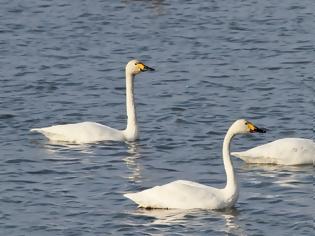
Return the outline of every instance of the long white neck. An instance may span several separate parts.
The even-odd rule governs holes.
[[[229,129],[224,139],[222,153],[223,151],[223,159],[225,171],[226,171],[227,181],[226,185],[224,189],[227,193],[227,195],[233,199],[233,201],[237,199],[239,190],[238,187],[238,183],[236,174],[235,174],[233,166],[230,157],[230,145],[231,141],[234,136],[235,135],[233,131]]]
[[[138,129],[137,124],[136,111],[134,99],[134,88],[133,83],[134,75],[131,74],[126,71],[126,99],[127,119],[127,127],[124,131],[125,136],[126,140],[130,141],[134,141],[138,136]]]

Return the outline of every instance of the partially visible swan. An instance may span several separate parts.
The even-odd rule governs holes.
[[[49,139],[55,141],[61,141],[77,143],[88,143],[107,140],[120,141],[135,141],[138,137],[138,128],[137,124],[136,111],[134,99],[134,77],[141,72],[148,71],[154,71],[154,69],[147,66],[143,63],[138,60],[130,60],[126,66],[125,74],[126,76],[126,96],[127,118],[127,126],[125,130],[119,130],[108,127],[98,123],[92,122],[84,122],[72,124],[58,125],[42,128],[35,128],[30,130],[33,131],[40,132]]]
[[[248,163],[272,164],[291,165],[315,164],[315,145],[314,141],[310,139],[296,138],[284,138],[262,145],[261,145],[243,152],[232,152],[231,155],[238,157]]]
[[[239,188],[236,175],[234,172],[233,166],[230,157],[230,143],[233,137],[237,134],[251,133],[258,132],[263,133],[266,131],[258,128],[251,123],[243,119],[241,119],[234,122],[227,132],[223,144],[223,159],[225,171],[227,176],[227,180],[225,188],[219,189],[193,182],[184,180],[178,180],[161,186],[157,186],[137,193],[126,193],[124,196],[136,202],[140,207],[149,208],[182,209],[191,209],[195,208],[208,209],[221,209],[231,207],[234,205],[238,198]]]

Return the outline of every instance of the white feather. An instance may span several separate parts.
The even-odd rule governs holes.
[[[274,164],[289,165],[293,165],[314,164],[315,160],[315,145],[314,141],[309,139],[295,138],[284,138],[266,144],[255,147],[246,151],[240,152],[232,152],[231,155],[238,157],[248,163]]]

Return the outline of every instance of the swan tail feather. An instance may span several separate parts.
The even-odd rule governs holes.
[[[256,159],[256,158],[250,155],[247,154],[249,153],[243,152],[231,152],[231,155],[236,157],[248,163],[255,163],[255,161],[258,161],[254,159]]]
[[[40,128],[34,128],[30,129],[30,132],[42,132],[42,129]]]
[[[146,204],[142,201],[141,202],[141,198],[140,200],[139,197],[137,193],[128,193],[123,195],[127,198],[128,198],[137,204],[139,208],[147,208],[150,206]]]
[[[127,198],[128,198],[133,201],[137,201],[136,200],[134,196],[136,194],[131,193],[127,193],[123,195]]]
[[[243,156],[243,152],[231,152],[231,156],[232,155],[236,157],[241,158]]]

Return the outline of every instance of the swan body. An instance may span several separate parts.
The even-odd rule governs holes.
[[[238,157],[248,163],[270,164],[291,165],[315,164],[315,143],[312,139],[294,138],[282,138],[269,143],[255,147],[246,151],[240,152],[232,152],[231,155]]]
[[[55,141],[59,141],[77,143],[89,143],[108,140],[117,141],[135,141],[138,137],[138,130],[136,114],[136,110],[134,100],[134,96],[133,81],[135,76],[141,72],[146,71],[153,71],[154,69],[147,66],[141,62],[137,60],[131,60],[126,66],[126,96],[127,118],[127,126],[125,130],[118,130],[98,123],[92,122],[84,122],[71,124],[59,125],[55,125],[50,127],[40,128],[35,128],[30,130],[33,132],[37,132],[41,133],[49,139]]]
[[[111,140],[116,141],[123,140],[125,137],[123,131],[117,130],[101,124],[93,122],[83,122],[79,123],[61,125],[57,125],[49,127],[36,129],[36,128],[30,131],[35,131],[43,134],[49,139],[53,141],[64,141],[76,143],[81,143],[96,142],[104,140]]]
[[[235,202],[236,198],[225,198],[225,194],[224,189],[218,189],[197,183],[189,181],[183,180],[178,180],[173,182],[166,184],[162,186],[156,186],[138,193],[125,194],[126,197],[130,199],[139,204],[140,207],[149,208],[179,209],[205,208],[206,209],[218,209],[232,206]]]
[[[205,209],[221,209],[231,207],[236,203],[239,193],[239,189],[237,180],[229,154],[230,146],[230,142],[234,135],[241,133],[258,132],[266,132],[263,130],[258,128],[248,121],[242,119],[233,123],[226,134],[223,145],[223,160],[225,169],[227,176],[227,182],[225,188],[219,189],[193,182],[184,180],[179,180],[160,186],[158,186],[135,193],[128,193],[124,195],[126,197],[137,203],[139,207],[150,208],[179,209],[192,209],[196,208]]]

